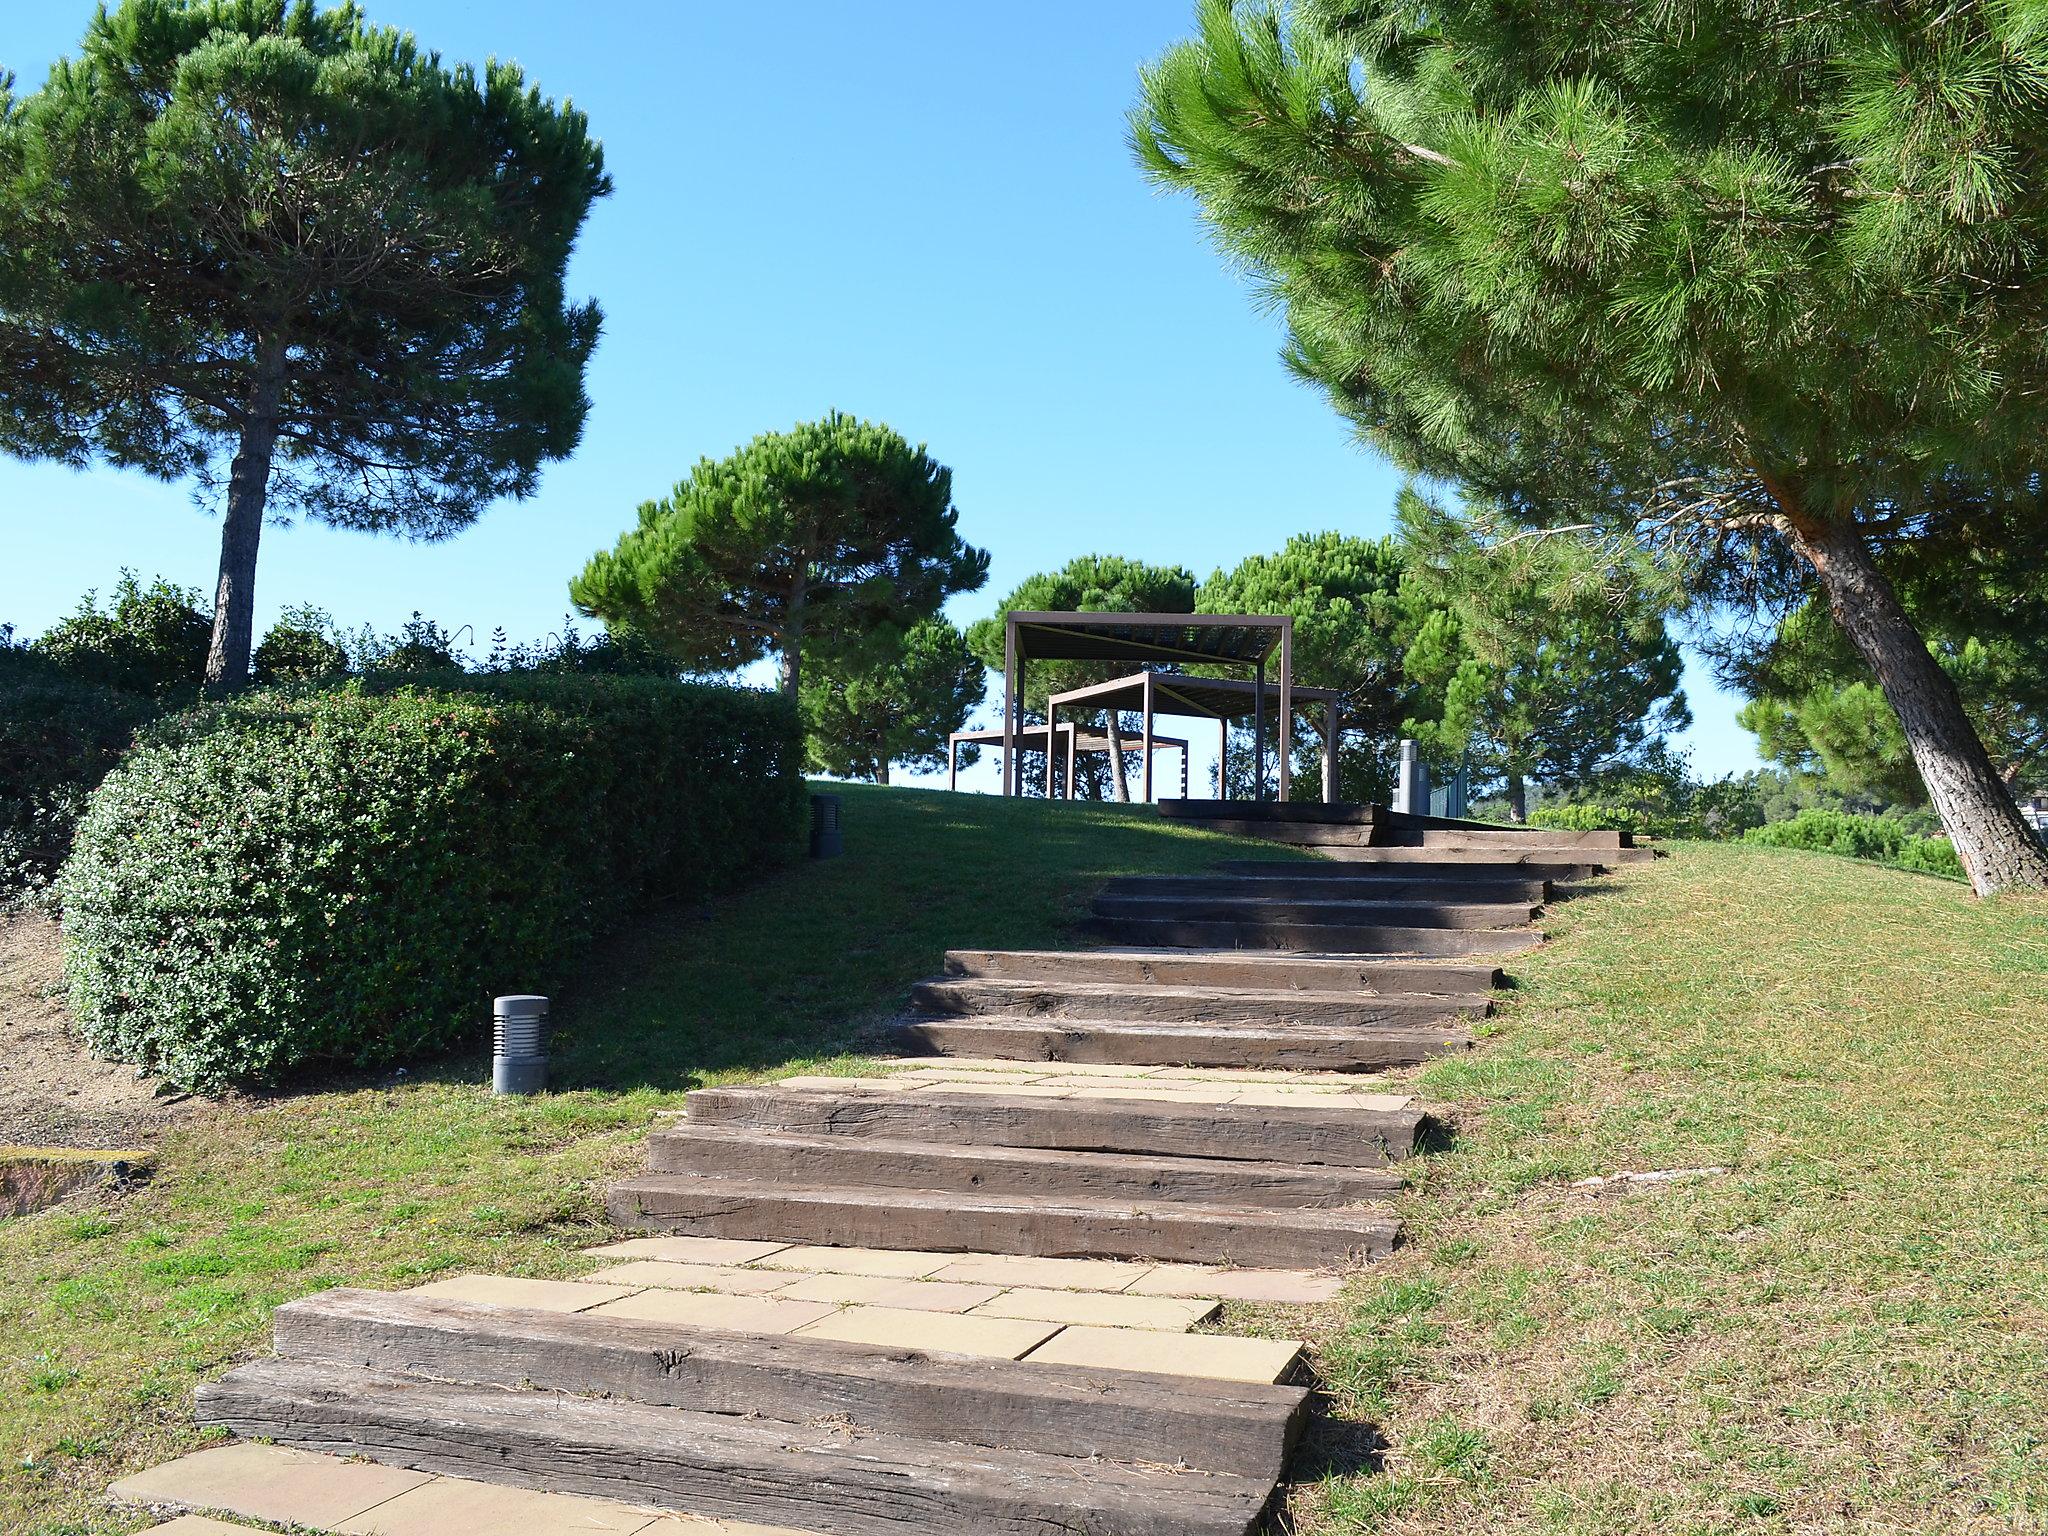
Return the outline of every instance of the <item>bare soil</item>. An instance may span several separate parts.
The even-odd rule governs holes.
[[[189,1095],[160,1093],[157,1081],[138,1077],[134,1068],[93,1058],[73,1033],[63,994],[59,928],[51,919],[34,913],[0,913],[0,1145],[124,1148],[148,1145],[165,1126],[209,1104]]]

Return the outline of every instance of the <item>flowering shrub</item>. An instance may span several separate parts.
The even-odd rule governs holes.
[[[708,893],[792,852],[802,833],[805,798],[795,715],[780,698],[744,690],[647,678],[525,676],[409,684],[391,680],[258,693],[161,721],[98,789],[60,879],[73,1010],[89,1042],[100,1052],[194,1087],[273,1079],[306,1062],[385,1065],[477,1034],[494,993],[553,990],[597,937],[636,909]]]

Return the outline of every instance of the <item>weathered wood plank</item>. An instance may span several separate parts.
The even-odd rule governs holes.
[[[1195,953],[1162,947],[1077,950],[954,950],[947,953],[944,967],[950,976],[1030,980],[1257,988],[1278,990],[1434,994],[1486,994],[1503,985],[1504,975],[1496,965],[1469,962],[1419,963],[1412,960],[1235,952]]]
[[[1473,995],[1308,992],[1293,990],[950,977],[921,982],[912,989],[911,1005],[922,1014],[957,1016],[1018,1016],[1227,1024],[1415,1027],[1485,1016],[1491,1000]]]
[[[1137,917],[1090,915],[1079,922],[1081,932],[1120,944],[1207,949],[1277,949],[1324,953],[1370,953],[1427,956],[1464,956],[1514,953],[1538,946],[1544,935],[1533,929],[1463,929],[1399,926],[1360,926],[1259,921],[1186,921]]]
[[[1264,1268],[1342,1267],[1391,1252],[1399,1232],[1396,1221],[1375,1209],[1247,1210],[1192,1204],[1062,1200],[941,1193],[891,1188],[799,1187],[737,1179],[649,1174],[612,1185],[606,1206],[617,1225],[711,1237],[776,1239],[841,1246],[1016,1254],[1035,1257],[1120,1258]]]
[[[981,1015],[968,1017],[910,1017],[899,1022],[893,1034],[907,1053],[926,1049],[948,1055],[1010,1060],[1119,1065],[1159,1065],[1366,1072],[1416,1064],[1432,1056],[1468,1050],[1473,1040],[1464,1030],[1347,1026],[1263,1026],[1238,1023],[1215,1027],[1177,1022],[1133,1023]]]
[[[1206,898],[1268,897],[1284,900],[1360,900],[1534,905],[1549,899],[1553,886],[1547,879],[1494,872],[1483,877],[1455,878],[1372,865],[1358,866],[1331,865],[1307,874],[1240,873],[1180,876],[1121,876],[1104,883],[1099,894],[1122,897],[1173,897]]]
[[[199,1419],[245,1436],[437,1473],[687,1510],[695,1514],[801,1527],[838,1536],[927,1536],[964,1531],[1004,1536],[1246,1536],[1272,1491],[1263,1481],[1207,1472],[1177,1472],[888,1436],[851,1437],[835,1426],[751,1420],[623,1401],[430,1382],[292,1361],[269,1361],[243,1367],[199,1391]]]
[[[503,1388],[524,1387],[798,1424],[840,1415],[859,1431],[1061,1455],[1177,1465],[1274,1482],[1299,1431],[1307,1393],[1304,1388],[1213,1382],[1192,1394],[1184,1377],[923,1353],[820,1340],[734,1334],[623,1319],[500,1308],[406,1293],[334,1290],[288,1304],[276,1313],[277,1350],[284,1358]]]
[[[1287,900],[1255,894],[1155,897],[1104,892],[1091,898],[1091,911],[1105,917],[1155,918],[1182,921],[1227,921],[1248,924],[1283,924],[1347,926],[1404,926],[1456,929],[1493,929],[1514,927],[1531,921],[1540,909],[1528,903],[1491,904],[1426,901],[1385,901],[1374,899]]]
[[[1380,1166],[1411,1153],[1427,1119],[1417,1109],[1383,1110],[1323,1106],[1231,1106],[1117,1099],[1062,1099],[975,1093],[816,1092],[769,1087],[697,1089],[686,1098],[686,1114],[695,1123],[752,1127],[810,1134],[1173,1156],[1213,1157],[1360,1167]]]
[[[1399,1174],[1383,1168],[1341,1168],[1190,1157],[1145,1157],[1090,1152],[803,1136],[683,1123],[650,1136],[648,1170],[655,1173],[688,1173],[802,1185],[901,1188],[967,1194],[1189,1203],[1280,1209],[1339,1206],[1388,1198],[1404,1184]]]

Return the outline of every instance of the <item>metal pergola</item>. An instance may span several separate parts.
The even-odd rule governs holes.
[[[1048,696],[1047,721],[1055,724],[1063,707],[1137,711],[1141,716],[1142,801],[1153,800],[1150,743],[1156,740],[1152,720],[1160,714],[1212,719],[1218,724],[1218,792],[1223,792],[1228,759],[1229,727],[1235,720],[1254,720],[1255,783],[1263,785],[1264,690],[1261,683],[1247,680],[1198,677],[1167,671],[1148,671]],[[1317,728],[1322,742],[1322,790],[1325,803],[1337,800],[1336,757],[1343,694],[1338,690],[1294,685],[1288,692],[1293,711],[1312,715],[1319,707],[1322,718]],[[1187,775],[1183,764],[1182,797],[1187,795]],[[1281,741],[1288,743],[1292,733],[1283,731]]]
[[[1016,734],[1028,728],[1021,721],[1024,674],[1031,660],[1126,661],[1158,667],[1247,666],[1256,673],[1251,686],[1255,724],[1255,785],[1264,785],[1266,668],[1278,653],[1277,705],[1279,754],[1283,764],[1290,760],[1293,705],[1292,661],[1293,619],[1287,615],[1227,615],[1024,611],[1007,614],[1005,628],[1002,794],[1015,795],[1020,781]],[[1288,800],[1287,773],[1280,774],[1279,800]],[[1149,786],[1151,753],[1145,752],[1142,757]]]
[[[1110,752],[1118,746],[1107,733],[1085,731],[1071,722],[1055,726],[1021,726],[1013,743],[1019,752],[1035,749],[1035,738],[1042,738],[1046,759],[1044,784],[1047,798],[1053,798],[1055,753],[1057,744],[1064,747],[1066,799],[1073,799],[1076,753]],[[955,731],[948,738],[949,790],[958,789],[958,747],[963,743],[1003,745],[1005,733],[999,728]],[[1159,750],[1178,750],[1180,754],[1180,778],[1182,798],[1187,796],[1190,770],[1189,741],[1182,737],[1151,735],[1148,739],[1146,783],[1150,783],[1150,753]]]

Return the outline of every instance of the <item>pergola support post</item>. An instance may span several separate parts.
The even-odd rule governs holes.
[[[1323,732],[1322,786],[1324,804],[1336,803],[1338,797],[1338,751],[1340,739],[1340,721],[1338,701],[1332,699],[1326,703]]]
[[[1290,801],[1292,714],[1292,617],[1286,616],[1281,629],[1279,697],[1278,706],[1278,778],[1277,797],[1280,804]]]
[[[1154,674],[1149,670],[1144,673],[1142,696],[1142,743],[1141,798],[1143,803],[1152,803],[1154,798],[1153,737],[1154,711]]]
[[[959,743],[957,734],[949,736],[948,747],[949,791],[958,791],[958,751]]]
[[[1013,795],[1017,786],[1015,734],[1019,688],[1019,661],[1015,618],[1006,618],[1005,639],[1005,682],[1004,689],[1002,794],[1006,797]]]
[[[1265,747],[1265,666],[1262,658],[1257,664],[1255,672],[1254,721],[1254,802],[1263,802],[1265,798],[1264,771],[1266,754]]]
[[[1227,784],[1227,763],[1230,723],[1228,718],[1218,716],[1217,799],[1228,799]]]

